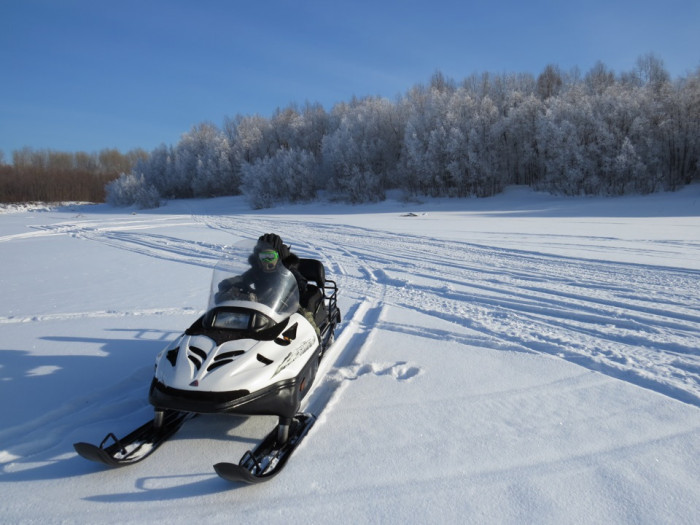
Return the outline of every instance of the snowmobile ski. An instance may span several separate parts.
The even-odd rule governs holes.
[[[157,427],[155,418],[136,429],[123,438],[119,439],[113,433],[109,433],[102,441],[99,446],[89,443],[82,442],[74,443],[74,448],[79,455],[86,459],[100,463],[110,467],[119,467],[129,465],[141,461],[153,453],[156,449],[177,432],[185,421],[194,415],[192,414],[170,410],[164,412],[161,424]]]
[[[239,464],[223,462],[214,465],[214,469],[219,476],[228,481],[252,484],[266,481],[277,475],[284,467],[293,452],[316,421],[314,414],[302,413],[290,419],[287,427],[280,422],[253,451],[247,451],[242,457]]]

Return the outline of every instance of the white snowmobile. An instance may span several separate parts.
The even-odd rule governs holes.
[[[254,482],[263,481],[277,474],[315,421],[314,414],[298,413],[301,402],[313,383],[321,358],[334,339],[334,329],[341,319],[337,303],[337,284],[326,278],[324,266],[316,259],[300,259],[295,269],[308,283],[302,295],[295,275],[283,265],[277,252],[260,240],[239,242],[214,269],[208,307],[205,313],[173,343],[158,355],[148,400],[155,408],[154,419],[120,440],[110,433],[99,446],[78,442],[73,446],[81,456],[112,466],[122,466],[142,460],[176,432],[188,418],[200,413],[224,413],[250,415],[277,415],[280,423],[254,450],[246,452],[239,463],[220,463],[213,466],[221,477],[234,481]]]

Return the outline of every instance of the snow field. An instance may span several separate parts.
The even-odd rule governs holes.
[[[2,262],[0,320],[3,342],[0,351],[0,484],[3,490],[0,513],[7,522],[176,523],[199,521],[383,523],[694,523],[700,512],[700,210],[697,185],[677,194],[621,199],[560,199],[515,189],[500,198],[472,201],[393,202],[359,207],[313,204],[251,213],[238,198],[173,202],[161,209],[133,214],[103,205],[37,211],[21,209],[0,215]],[[304,407],[320,417],[282,475],[267,484],[253,487],[230,485],[213,474],[213,462],[235,461],[276,423],[270,417],[198,416],[146,462],[111,472],[76,457],[71,445],[74,441],[100,441],[107,432],[122,434],[151,417],[147,396],[155,355],[198,316],[205,304],[212,266],[225,245],[270,231],[279,232],[300,256],[321,258],[338,287],[343,320]]]

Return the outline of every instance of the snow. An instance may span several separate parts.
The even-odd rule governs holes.
[[[142,211],[81,204],[59,207],[7,207],[0,211],[0,329],[3,337],[0,349],[0,515],[4,523],[221,523],[233,520],[249,523],[697,523],[700,505],[700,186],[692,185],[677,193],[608,199],[553,197],[516,186],[491,199],[400,201],[354,206],[321,202],[252,212],[241,198],[172,201],[158,210]],[[305,408],[320,416],[282,475],[261,486],[232,485],[214,475],[213,463],[236,460],[276,423],[271,417],[202,416],[186,423],[179,433],[144,463],[111,471],[76,456],[72,442],[99,442],[109,431],[121,435],[152,417],[146,396],[156,354],[198,317],[206,303],[210,274],[223,246],[270,231],[280,233],[299,255],[320,257],[339,286],[343,321]]]

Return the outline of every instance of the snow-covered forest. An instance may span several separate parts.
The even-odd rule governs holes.
[[[321,190],[332,198],[354,203],[382,200],[387,190],[400,189],[408,196],[460,197],[493,195],[512,183],[566,195],[616,195],[674,190],[697,179],[700,172],[700,71],[672,80],[658,57],[648,55],[639,58],[633,71],[616,74],[600,62],[585,74],[563,71],[551,64],[538,76],[527,74],[476,74],[457,83],[437,71],[426,85],[417,85],[394,100],[371,96],[338,103],[328,112],[319,104],[290,105],[269,117],[251,115],[226,118],[222,129],[211,123],[197,124],[174,146],[164,144],[108,186],[108,201],[115,205],[157,206],[161,199],[245,194],[254,208],[266,208],[280,202],[313,201]]]

